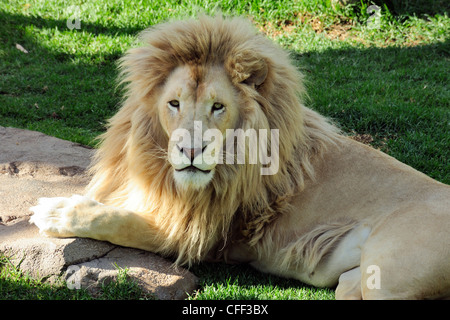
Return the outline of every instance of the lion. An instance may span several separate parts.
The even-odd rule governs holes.
[[[91,166],[92,178],[85,196],[75,195],[70,198],[43,198],[31,209],[34,213],[30,220],[48,237],[84,237],[107,241],[119,245],[147,250],[174,259],[176,264],[189,266],[200,261],[224,261],[230,263],[248,263],[260,271],[298,280],[317,287],[336,287],[336,299],[421,299],[450,297],[450,187],[432,179],[382,152],[348,138],[328,119],[305,106],[305,91],[303,76],[291,61],[288,53],[261,34],[244,18],[226,18],[219,15],[163,23],[143,31],[140,36],[141,46],[129,50],[120,61],[119,83],[124,86],[125,96],[120,110],[110,119]],[[262,150],[266,143],[267,155],[250,164],[252,150]],[[263,173],[277,158],[274,172]],[[238,151],[246,151],[241,162],[236,161]],[[238,140],[236,130],[242,130],[244,139]],[[228,161],[217,161],[218,155],[225,157]]]

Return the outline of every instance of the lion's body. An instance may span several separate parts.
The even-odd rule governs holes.
[[[127,83],[127,95],[123,106],[111,121],[96,156],[88,197],[45,199],[34,210],[33,222],[48,235],[63,237],[77,236],[94,238],[176,257],[178,263],[192,263],[207,259],[250,263],[260,270],[298,279],[316,286],[333,286],[338,283],[337,296],[341,298],[437,298],[450,296],[450,187],[440,183],[380,152],[344,137],[323,117],[302,105],[301,76],[283,51],[256,33],[243,20],[201,17],[197,22],[192,20],[166,24],[143,33],[144,46],[130,51],[121,62],[123,82]],[[263,164],[221,164],[194,160],[218,144],[217,139],[194,148],[170,138],[178,128],[193,134],[200,123],[203,129],[225,135],[226,129],[279,129],[279,143],[271,135],[268,144],[277,150],[276,174],[261,175]],[[367,285],[373,272],[379,278],[373,286]],[[189,167],[180,164],[179,159],[189,161]]]
[[[293,198],[291,212],[278,218],[268,229],[266,237],[256,247],[240,247],[236,255],[246,259],[250,258],[255,266],[261,270],[295,278],[317,286],[335,286],[342,273],[361,266],[358,277],[349,282],[358,287],[347,293],[342,280],[338,297],[371,298],[432,298],[448,296],[450,292],[450,213],[450,187],[437,182],[377,150],[343,137],[340,148],[332,147],[315,163],[316,179],[305,183],[305,189]],[[380,289],[367,290],[366,281],[373,273],[367,268],[372,265],[380,267]],[[324,260],[322,254],[329,255]]]

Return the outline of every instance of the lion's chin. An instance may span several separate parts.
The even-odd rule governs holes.
[[[177,186],[183,189],[191,189],[200,190],[204,188],[209,184],[213,177],[214,173],[214,169],[208,171],[204,171],[197,169],[194,167],[190,168],[190,167],[183,170],[174,170],[174,176],[175,182]]]

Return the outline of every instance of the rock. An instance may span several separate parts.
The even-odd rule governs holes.
[[[120,247],[109,243],[90,239],[74,238],[60,239],[41,236],[36,226],[29,224],[30,207],[37,204],[37,199],[41,197],[71,196],[73,194],[82,194],[90,178],[86,171],[93,153],[92,149],[70,142],[47,136],[42,133],[12,128],[0,127],[0,251],[8,256],[21,270],[39,278],[65,275],[68,284],[75,283],[95,293],[103,283],[117,278],[118,271],[115,265],[121,268],[127,268],[129,276],[146,292],[153,294],[159,299],[183,299],[196,288],[197,278],[182,267],[175,268],[172,263],[154,254],[140,250]]]
[[[73,238],[59,239],[40,236],[37,227],[28,223],[29,217],[17,219],[14,224],[4,225],[0,225],[0,252],[4,252],[12,260],[15,265],[20,264],[20,269],[25,272],[36,278],[47,277],[60,274],[65,270],[67,266],[94,259],[103,256],[116,247],[108,242],[95,241],[91,239]]]
[[[106,284],[118,278],[119,268],[127,268],[127,276],[147,292],[151,293],[159,299],[170,300],[186,298],[186,292],[191,292],[195,289],[196,277],[186,270],[175,266],[169,262],[160,258],[154,254],[140,250],[117,247],[101,258],[69,267],[66,273],[66,280],[71,286],[86,288],[94,294],[102,284]]]
[[[29,208],[36,204],[36,199],[43,197],[66,196],[84,193],[84,189],[90,179],[85,170],[89,165],[93,150],[74,143],[48,136],[38,132],[11,128],[0,127],[0,222],[9,223],[13,220],[31,214]]]

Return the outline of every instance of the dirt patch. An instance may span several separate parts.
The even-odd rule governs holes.
[[[354,140],[364,144],[372,147],[383,152],[388,153],[389,150],[387,146],[388,137],[380,136],[375,136],[375,137],[370,134],[366,133],[362,134],[352,131],[352,132],[348,137]]]
[[[276,38],[284,34],[291,34],[300,32],[308,24],[317,34],[321,34],[330,39],[344,40],[350,38],[354,38],[352,31],[354,24],[353,22],[343,17],[337,16],[333,22],[326,22],[324,18],[308,12],[301,12],[296,14],[295,15],[295,19],[291,19],[281,20],[276,22],[268,21],[258,27],[261,32],[272,38]]]

